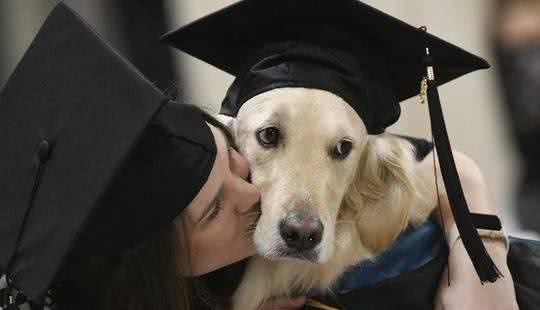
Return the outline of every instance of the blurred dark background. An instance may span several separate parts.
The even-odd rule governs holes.
[[[175,84],[170,50],[165,46],[159,43],[159,36],[167,30],[165,14],[165,5],[163,0],[141,1],[110,0],[100,1],[66,0],[65,2],[73,8],[89,22],[99,33],[125,56],[129,58],[144,74],[162,90],[166,90]],[[22,55],[45,18],[56,2],[47,0],[0,0],[0,85],[4,84],[13,68]]]

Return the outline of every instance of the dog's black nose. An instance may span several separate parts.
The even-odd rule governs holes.
[[[317,216],[306,210],[299,209],[290,211],[285,218],[280,223],[280,235],[288,246],[298,251],[308,251],[314,249],[321,241],[324,228],[321,221]]]

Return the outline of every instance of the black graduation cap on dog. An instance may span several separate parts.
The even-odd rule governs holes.
[[[11,284],[35,303],[41,303],[47,290],[66,258],[71,255],[100,256],[113,255],[138,243],[172,221],[187,206],[207,180],[215,159],[216,149],[213,136],[200,111],[188,106],[172,102],[163,95],[130,64],[103,41],[64,4],[58,4],[47,19],[0,95],[0,218],[0,274],[7,273]]]
[[[343,98],[362,118],[370,134],[380,134],[400,117],[400,101],[419,94],[422,80],[427,94],[434,138],[453,212],[461,237],[482,282],[495,280],[501,275],[487,253],[474,227],[500,229],[498,218],[470,214],[462,192],[448,140],[438,96],[437,86],[473,71],[490,67],[485,60],[428,33],[423,29],[416,28],[356,0],[244,0],[209,15],[164,36],[163,40],[183,51],[231,74],[236,77],[223,102],[223,112],[234,116],[245,101],[261,93],[278,87],[296,87],[317,88],[331,92]]]

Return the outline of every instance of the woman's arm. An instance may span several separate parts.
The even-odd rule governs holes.
[[[493,283],[481,284],[460,238],[451,246],[448,261],[448,267],[442,275],[436,299],[436,310],[443,310],[460,309],[464,310],[473,309],[518,309],[511,275],[507,263],[507,251],[505,242],[501,239],[491,239],[481,238],[491,257],[504,277]],[[475,162],[462,153],[454,152],[456,166],[470,211],[474,213],[497,214],[497,209],[490,194],[483,175]],[[438,166],[437,175],[443,225],[447,237],[454,222],[447,196]],[[448,286],[448,270],[449,272],[450,286]],[[441,215],[436,217],[440,219]]]

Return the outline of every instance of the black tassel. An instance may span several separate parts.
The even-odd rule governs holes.
[[[36,154],[39,161],[31,192],[29,196],[28,206],[25,212],[22,224],[17,237],[16,246],[18,246],[21,240],[28,217],[33,206],[34,202],[41,180],[45,167],[51,155],[51,146],[47,140],[42,140],[38,146],[37,154]],[[14,251],[8,263],[5,276],[8,284],[7,291],[8,294],[7,297],[9,300],[7,304],[7,309],[18,309],[18,305],[14,305],[12,293],[12,289],[14,285],[12,281],[9,277],[11,273],[11,269],[13,264],[15,260],[15,255],[16,251]],[[26,298],[20,291],[19,295],[20,295],[19,299]],[[0,308],[2,305],[0,303]]]
[[[433,58],[429,55],[429,51],[427,48],[424,60],[427,71],[427,93],[432,132],[444,181],[453,215],[464,246],[482,283],[489,282],[495,282],[502,275],[492,260],[484,246],[477,232],[472,220],[471,215],[464,196],[452,153],[440,102],[437,86],[433,71]]]
[[[473,224],[477,229],[485,229],[489,230],[498,231],[502,230],[502,225],[500,220],[498,216],[489,214],[484,214],[470,213]]]

